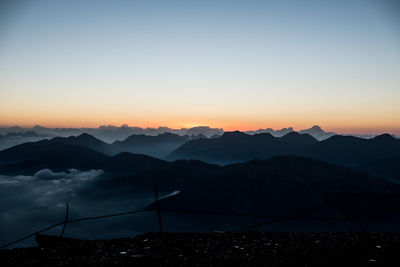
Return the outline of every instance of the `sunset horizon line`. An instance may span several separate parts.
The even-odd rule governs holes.
[[[284,126],[257,126],[244,128],[239,126],[221,127],[210,124],[195,124],[184,126],[171,126],[160,124],[157,125],[151,124],[146,125],[123,123],[119,125],[110,123],[108,124],[102,124],[92,125],[88,124],[87,126],[79,125],[61,125],[39,124],[0,124],[0,128],[7,128],[18,127],[24,129],[32,129],[35,127],[41,127],[49,129],[98,129],[102,127],[114,127],[118,128],[127,127],[131,128],[154,129],[167,128],[171,130],[176,130],[189,129],[199,127],[206,127],[214,129],[219,129],[225,132],[234,132],[232,131],[248,132],[266,129],[272,129],[273,131],[277,131],[287,129],[292,129],[292,131],[297,132],[315,127],[319,127],[325,132],[332,132],[338,134],[344,134],[375,135],[385,134],[400,135],[400,129],[392,129],[376,127],[355,127],[351,128],[345,127],[326,127],[321,124],[314,123],[309,126],[290,126],[292,125]]]

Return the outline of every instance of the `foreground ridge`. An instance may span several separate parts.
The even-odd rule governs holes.
[[[400,262],[400,233],[396,232],[386,233],[369,233],[361,232],[339,233],[292,233],[288,232],[278,233],[242,232],[240,233],[150,233],[134,237],[108,240],[84,240],[37,235],[38,247],[24,248],[19,248],[11,250],[1,250],[0,257],[2,265],[11,266],[123,266],[131,265],[186,266],[192,265],[201,266],[217,265],[262,266],[341,266],[350,264],[354,266],[398,266]]]

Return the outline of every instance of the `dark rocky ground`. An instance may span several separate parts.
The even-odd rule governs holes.
[[[0,266],[137,266],[264,266],[400,266],[400,233],[273,233],[244,232],[240,233],[150,233],[130,238],[106,240],[83,240],[69,239],[61,240],[57,239],[49,241],[49,237],[43,236],[37,236],[39,247],[23,248],[18,248],[0,251]]]

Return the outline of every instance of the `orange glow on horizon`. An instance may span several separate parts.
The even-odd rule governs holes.
[[[188,122],[184,120],[169,120],[161,124],[154,121],[137,120],[137,121],[128,120],[112,121],[108,122],[104,121],[91,122],[87,120],[78,121],[74,119],[68,120],[49,120],[51,121],[39,120],[35,124],[29,120],[21,120],[21,123],[11,123],[9,120],[7,121],[0,122],[0,127],[8,127],[17,126],[25,128],[30,128],[37,125],[49,128],[97,128],[101,126],[105,126],[112,125],[118,127],[125,125],[132,127],[150,128],[167,127],[174,129],[189,128],[203,126],[207,126],[213,128],[221,128],[226,131],[252,131],[262,129],[271,128],[275,130],[292,127],[296,131],[310,128],[315,125],[319,125],[325,132],[333,132],[343,134],[380,134],[385,133],[400,134],[400,127],[396,127],[392,125],[372,125],[370,126],[361,124],[356,127],[354,125],[346,124],[341,125],[336,123],[330,125],[322,123],[287,123],[283,122],[279,123],[273,123],[229,121],[225,121],[218,120],[214,121],[200,120],[197,122]]]
[[[52,128],[96,128],[103,125],[109,125],[120,126],[125,124],[143,128],[149,128],[168,127],[173,129],[188,128],[199,126],[208,126],[214,128],[221,128],[228,132],[236,130],[243,131],[271,128],[276,130],[291,127],[296,131],[309,128],[318,124],[323,130],[345,134],[375,134],[388,133],[400,135],[400,126],[397,119],[396,112],[370,112],[358,113],[345,110],[321,110],[317,109],[309,110],[300,109],[295,111],[291,109],[273,110],[226,109],[214,110],[186,110],[182,108],[167,109],[163,112],[158,109],[142,108],[133,109],[121,107],[117,109],[112,106],[101,106],[94,108],[82,106],[60,108],[56,106],[50,110],[47,106],[36,105],[32,107],[17,110],[18,105],[13,105],[13,108],[0,107],[0,126],[8,127],[17,125],[23,127],[32,127],[36,125]]]

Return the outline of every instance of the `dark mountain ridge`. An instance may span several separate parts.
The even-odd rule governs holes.
[[[323,207],[302,217],[344,217],[339,210],[356,217],[368,225],[377,218],[381,216],[386,216],[385,225],[393,224],[399,226],[399,217],[395,211],[382,209],[382,207],[400,207],[400,199],[384,199],[388,196],[400,196],[400,186],[372,176],[342,167],[307,158],[292,156],[279,156],[264,160],[256,160],[224,166],[216,165],[210,165],[200,161],[186,160],[172,162],[160,168],[134,175],[117,177],[109,180],[103,180],[98,186],[106,190],[121,188],[135,190],[151,190],[156,183],[161,190],[168,192],[179,190],[180,194],[161,200],[161,207],[165,209],[223,212],[234,212],[256,214],[267,214],[271,216],[291,216],[298,212],[318,206]],[[357,229],[352,223],[346,222],[345,227],[340,229]],[[329,206],[330,201],[334,201],[338,209]],[[333,225],[323,221],[321,225]],[[346,199],[336,203],[339,199]],[[302,226],[307,227],[303,221]]]
[[[112,144],[109,144],[102,141],[87,133],[83,133],[78,136],[62,137],[55,137],[51,139],[46,139],[34,142],[28,142],[0,151],[0,164],[13,163],[29,160],[36,155],[49,153],[45,151],[51,151],[51,146],[59,147],[64,145],[71,146],[76,146],[89,149],[108,155],[115,155],[124,152],[129,152],[139,154],[143,154],[155,157],[161,158],[181,145],[189,140],[189,136],[181,136],[174,134],[166,133],[155,136],[139,135],[133,135],[122,141],[117,141]]]
[[[318,143],[318,141],[309,135],[292,132],[282,137],[275,137],[268,133],[264,133],[251,135],[242,132],[237,131],[233,132],[226,132],[219,138],[212,139],[192,140],[186,143],[171,153],[166,158],[167,160],[186,159],[197,159],[212,163],[222,164],[226,164],[254,159],[266,159],[272,156],[288,154],[296,154],[308,145]]]
[[[107,144],[87,134],[84,134],[77,137],[61,138],[54,138],[50,140],[44,140],[36,142],[22,144],[5,150],[0,152],[0,173],[13,175],[24,174],[30,175],[42,169],[47,168],[56,171],[66,171],[71,168],[83,170],[96,169],[101,169],[107,172],[114,173],[132,173],[146,169],[154,168],[165,163],[164,161],[148,156],[124,152],[111,156],[105,154],[94,150],[88,147],[96,148],[100,150]],[[110,148],[106,146],[107,152]]]
[[[156,183],[162,192],[173,192],[179,189],[180,193],[161,200],[162,209],[203,210],[223,212],[237,212],[259,214],[267,214],[273,216],[290,216],[296,213],[319,205],[326,206],[327,202],[356,194],[380,196],[400,195],[400,186],[378,178],[339,166],[313,159],[289,155],[272,157],[266,160],[255,160],[223,166],[211,164],[196,160],[181,160],[169,162],[143,155],[132,154],[127,152],[112,156],[106,155],[86,147],[75,145],[83,140],[92,144],[100,144],[88,135],[67,139],[54,139],[21,145],[0,152],[0,158],[3,162],[0,167],[0,174],[14,175],[23,174],[29,175],[46,168],[55,171],[65,171],[71,168],[82,170],[102,169],[105,174],[92,185],[79,193],[87,196],[98,197],[105,195],[118,197],[136,192],[152,192]],[[256,150],[259,156],[271,155],[285,151],[294,151],[301,153],[302,149],[317,146],[324,142],[315,142],[308,135],[292,134],[283,138],[276,138],[269,134],[260,134],[252,136],[238,132],[232,132],[215,139],[198,139],[186,143],[194,147],[197,153],[213,151],[215,157],[225,156],[228,160],[232,155],[242,155],[243,159],[254,156],[252,152]],[[399,215],[381,207],[391,207],[400,208],[400,201],[396,199],[357,198],[336,204],[338,208],[364,222],[372,229],[393,229],[398,221]],[[365,141],[340,137],[336,137],[326,141],[324,146],[328,147],[341,142],[346,145],[349,139],[354,147],[363,146]],[[331,207],[325,207],[306,216],[320,216],[337,217],[344,216],[338,210]],[[354,229],[354,224],[330,224],[327,229]],[[371,146],[382,142],[391,144],[395,141],[384,136],[371,141]],[[303,223],[295,225],[295,230],[311,227]],[[378,216],[376,220],[369,216]]]
[[[169,153],[188,141],[190,137],[186,136],[182,136],[175,134],[168,133],[164,133],[156,136],[142,135],[132,135],[122,141],[116,141],[111,145],[114,152],[128,152],[148,155],[159,158],[165,157]]]
[[[214,139],[196,140],[189,141],[171,153],[166,158],[167,160],[186,159],[195,159],[217,164],[227,164],[246,161],[256,159],[267,159],[274,156],[284,155],[288,154],[302,156],[316,159],[331,163],[361,170],[368,170],[365,166],[370,163],[392,157],[400,156],[400,140],[390,135],[385,134],[369,139],[365,139],[352,136],[344,136],[336,135],[322,141],[318,141],[310,135],[293,132],[279,138],[274,137],[268,133],[251,135],[239,132],[229,132],[218,138]],[[393,163],[389,168],[394,168]],[[383,164],[378,164],[378,165],[383,167]]]
[[[83,134],[66,138],[58,137],[48,140],[44,140],[18,145],[0,152],[0,165],[13,165],[15,169],[18,163],[30,161],[52,162],[56,166],[62,166],[61,158],[70,155],[65,161],[72,162],[74,166],[82,167],[89,165],[83,162],[92,162],[107,155],[115,155],[122,152],[130,152],[136,154],[143,154],[160,156],[177,147],[179,147],[165,158],[171,161],[178,159],[194,159],[216,164],[228,164],[256,159],[267,159],[274,156],[285,155],[295,155],[307,157],[372,173],[386,178],[390,176],[392,180],[397,178],[398,169],[397,165],[400,154],[400,141],[392,136],[385,134],[370,139],[366,139],[349,136],[333,136],[323,141],[318,141],[310,135],[291,132],[282,137],[275,137],[268,133],[249,135],[242,132],[225,132],[221,137],[208,139],[202,138],[187,141],[189,137],[167,133],[156,136],[134,135],[123,141],[119,141],[112,144],[105,143],[88,134]],[[389,160],[391,164],[384,164],[385,159]],[[55,164],[58,159],[59,163]]]

